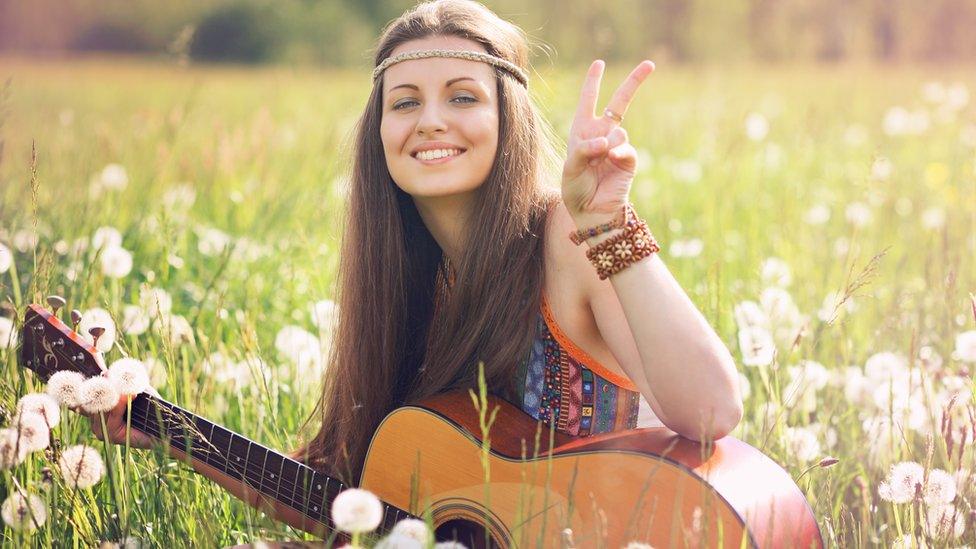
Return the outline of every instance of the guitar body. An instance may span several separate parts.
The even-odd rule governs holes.
[[[634,540],[657,547],[823,547],[818,525],[804,496],[786,472],[759,451],[732,437],[724,437],[709,447],[683,438],[664,428],[633,430],[579,438],[553,433],[551,454],[549,431],[503,399],[489,398],[489,409],[500,409],[490,432],[487,485],[477,413],[467,393],[447,393],[417,405],[399,408],[386,417],[372,439],[359,484],[388,502],[419,516],[430,512],[439,538],[455,537],[470,546],[531,547],[563,547],[564,529],[572,529],[572,542],[579,547],[621,547]],[[491,542],[485,544],[486,528]]]

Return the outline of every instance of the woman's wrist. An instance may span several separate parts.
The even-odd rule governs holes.
[[[596,245],[623,232],[627,218],[621,219],[624,214],[626,205],[622,205],[610,212],[579,212],[570,214],[578,230],[574,242],[580,243],[585,242],[591,247]],[[619,225],[619,227],[607,228],[611,224]]]

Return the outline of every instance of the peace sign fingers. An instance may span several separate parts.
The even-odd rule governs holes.
[[[620,124],[638,88],[643,82],[654,70],[655,66],[652,61],[646,60],[640,63],[618,87],[607,106],[608,110],[622,119],[616,120],[613,115],[605,112],[604,116]]]

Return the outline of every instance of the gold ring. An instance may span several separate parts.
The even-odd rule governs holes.
[[[608,108],[605,107],[604,116],[608,117],[614,120],[619,123],[622,123],[623,119],[623,116],[615,112]]]

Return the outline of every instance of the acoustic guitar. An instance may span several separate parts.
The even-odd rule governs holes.
[[[382,533],[406,517],[432,518],[437,539],[456,539],[471,547],[619,547],[636,540],[656,547],[824,547],[818,524],[802,492],[782,468],[753,447],[728,435],[708,445],[688,440],[664,428],[639,429],[585,437],[570,437],[551,430],[503,399],[487,396],[483,402],[496,414],[485,445],[481,436],[482,417],[470,394],[456,391],[394,410],[381,422],[371,441],[359,484],[383,500]],[[128,418],[133,428],[159,439],[170,453],[245,501],[294,527],[327,539],[335,534],[330,517],[331,502],[346,486],[334,478],[153,395],[142,393],[132,399]],[[48,309],[29,304],[24,317],[19,361],[45,381],[57,370],[75,370],[87,376],[101,375],[106,367],[98,351]]]

